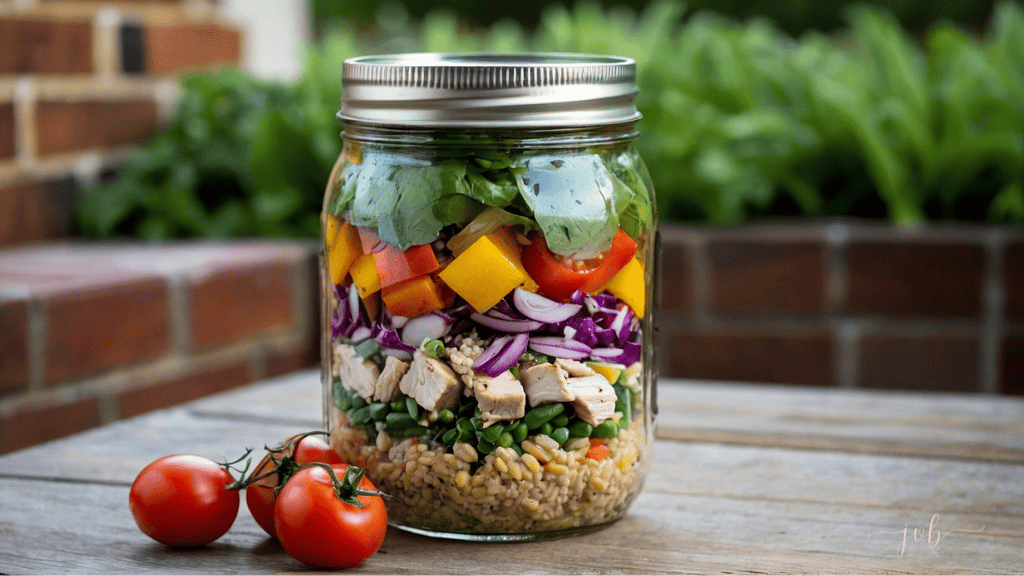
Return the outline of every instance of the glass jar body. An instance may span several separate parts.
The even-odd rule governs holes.
[[[328,184],[323,207],[323,376],[325,419],[333,448],[348,462],[368,468],[367,476],[384,492],[391,524],[428,535],[475,540],[524,540],[563,536],[593,530],[621,518],[640,490],[652,456],[655,374],[653,359],[657,285],[655,204],[648,174],[636,149],[632,125],[570,130],[405,130],[345,124],[344,148]]]

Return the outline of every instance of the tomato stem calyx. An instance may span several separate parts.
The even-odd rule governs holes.
[[[356,496],[375,496],[390,499],[391,495],[376,491],[366,490],[358,488],[359,484],[366,472],[365,468],[354,466],[348,466],[342,479],[339,478],[331,466],[323,463],[311,463],[300,467],[296,470],[317,466],[325,469],[331,478],[335,494],[339,499],[346,503],[359,508],[363,508],[367,505],[360,501]]]

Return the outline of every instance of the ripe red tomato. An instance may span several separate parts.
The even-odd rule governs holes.
[[[553,253],[548,248],[543,236],[537,232],[532,232],[529,236],[531,244],[524,246],[522,252],[522,263],[528,274],[538,284],[540,293],[556,300],[563,301],[567,299],[577,290],[582,290],[592,293],[597,293],[629,262],[637,248],[637,243],[620,228],[613,239],[611,248],[604,254],[596,258],[587,260],[572,260]]]
[[[249,485],[246,489],[246,500],[250,513],[259,525],[272,537],[277,537],[274,525],[274,505],[276,498],[276,489],[285,483],[293,472],[294,465],[301,465],[316,462],[331,464],[340,464],[344,463],[338,454],[331,449],[327,442],[320,437],[311,435],[305,436],[297,435],[288,439],[284,444],[285,450],[273,455],[277,459],[282,461],[283,474],[274,473]],[[257,478],[269,472],[273,469],[272,454],[267,454],[248,478]],[[290,462],[283,458],[290,458]]]
[[[279,493],[275,507],[275,525],[279,540],[286,551],[295,559],[313,566],[334,568],[355,566],[376,552],[382,544],[387,526],[387,514],[382,498],[378,496],[350,495],[365,506],[361,508],[340,499],[336,493],[328,472],[323,467],[311,467],[297,472]],[[346,474],[349,465],[331,465],[338,478],[347,483]],[[360,477],[357,488],[367,491],[377,491],[368,479]]]
[[[168,545],[181,547],[206,545],[225,534],[235,520],[239,505],[238,490],[228,488],[235,480],[223,466],[205,457],[193,455],[174,455],[158,459],[144,468],[132,484],[129,496],[129,506],[139,528],[153,539]]]

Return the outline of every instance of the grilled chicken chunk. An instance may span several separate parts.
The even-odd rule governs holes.
[[[375,391],[373,396],[373,400],[383,402],[389,402],[393,400],[396,395],[399,382],[409,369],[410,364],[391,356],[386,357],[385,366],[375,384]]]
[[[381,373],[375,363],[360,356],[351,345],[339,344],[335,346],[334,355],[336,374],[339,377],[344,388],[354,391],[364,398],[369,399],[374,395],[376,383]]]
[[[481,410],[481,418],[486,423],[502,420],[510,420],[524,417],[526,398],[523,386],[513,375],[510,371],[506,371],[493,378],[477,378],[475,385],[475,395]]]
[[[414,355],[412,363],[408,371],[399,382],[399,389],[406,395],[415,399],[418,404],[427,410],[435,414],[443,409],[455,407],[464,384],[454,371],[445,363],[424,354],[421,350],[417,350]]]
[[[571,377],[579,377],[592,376],[597,374],[594,370],[585,364],[571,359],[559,358],[555,360],[555,364],[564,370]]]
[[[548,403],[568,401],[573,401],[576,395],[573,389],[569,386],[566,371],[557,365],[545,362],[520,371],[523,386],[531,406],[536,406]]]
[[[572,378],[568,380],[569,385],[575,393],[575,398],[572,402],[578,417],[585,421],[593,426],[597,426],[614,414],[615,403],[617,398],[614,389],[605,377],[598,375],[592,376]]]

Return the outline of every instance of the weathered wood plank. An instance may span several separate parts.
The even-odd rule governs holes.
[[[131,483],[142,468],[157,458],[171,454],[188,453],[203,455],[218,461],[232,461],[243,455],[246,447],[261,455],[264,445],[276,446],[291,435],[308,430],[297,426],[272,423],[261,423],[251,420],[233,420],[196,416],[183,409],[173,409],[118,422],[77,435],[30,448],[0,457],[0,476],[15,476]]]
[[[1024,463],[1024,400],[1015,398],[928,393],[909,393],[802,388],[779,386],[699,382],[664,379],[658,387],[658,437],[678,441],[727,443],[860,453],[959,458]],[[294,422],[319,427],[322,420],[319,372],[307,371],[191,404],[194,413],[214,416]]]
[[[713,442],[877,454],[960,458],[1024,463],[1024,399],[975,395],[838,390],[664,380],[658,387],[658,438],[682,441]]]
[[[351,572],[360,573],[865,573],[1002,573],[1018,571],[1024,564],[1024,529],[1019,517],[944,514],[935,527],[943,531],[985,528],[975,533],[945,533],[933,547],[924,539],[914,542],[912,534],[899,557],[904,525],[928,527],[929,517],[878,508],[853,508],[816,504],[700,497],[644,492],[625,520],[598,533],[557,541],[513,545],[440,542],[390,529],[381,553]],[[153,543],[136,529],[126,507],[127,487],[0,479],[0,571],[7,573],[272,573],[303,569],[263,534],[243,509],[233,529],[223,539],[204,549],[177,551]]]

